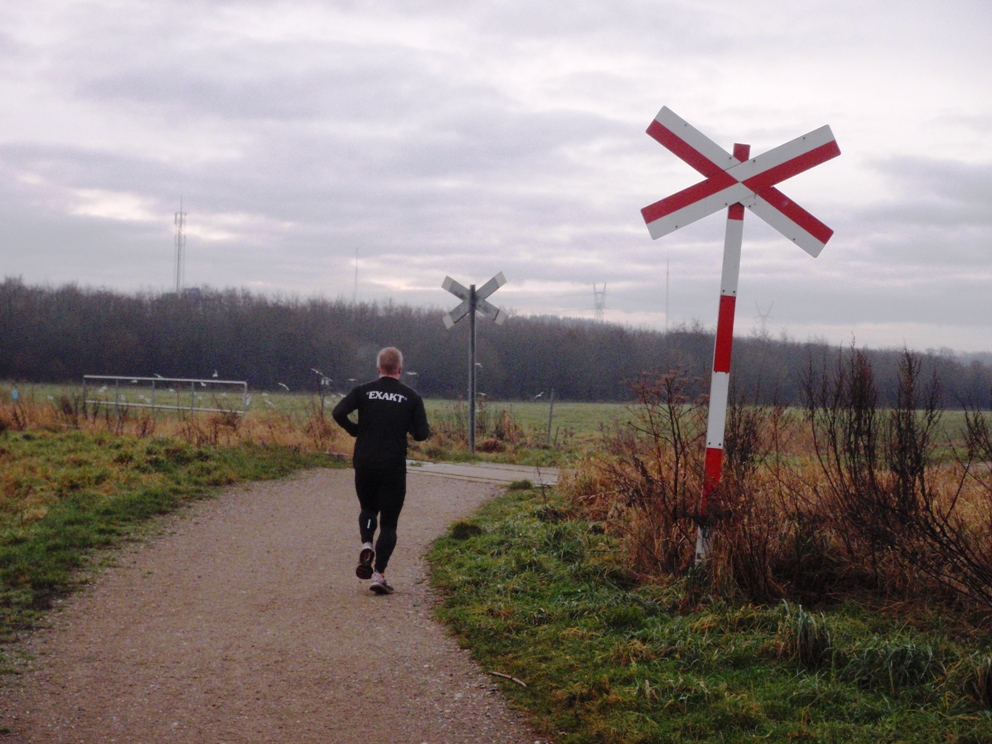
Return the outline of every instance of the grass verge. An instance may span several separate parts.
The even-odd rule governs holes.
[[[71,590],[94,550],[111,546],[132,535],[148,520],[212,493],[217,487],[243,481],[279,478],[301,468],[332,464],[326,456],[304,453],[290,448],[244,444],[228,448],[197,447],[177,439],[148,439],[81,432],[11,431],[0,433],[0,640],[9,640],[17,632],[31,626],[53,601]]]
[[[872,613],[853,603],[815,615],[795,605],[733,606],[703,596],[693,575],[667,586],[638,585],[617,561],[617,547],[598,525],[572,518],[565,503],[533,490],[515,490],[487,504],[474,519],[460,522],[435,543],[429,556],[433,583],[443,597],[437,612],[486,671],[494,675],[513,704],[529,713],[537,727],[559,744],[675,742],[953,742],[957,744],[992,742],[990,647],[987,641],[955,637],[936,622],[913,627],[890,616]]]

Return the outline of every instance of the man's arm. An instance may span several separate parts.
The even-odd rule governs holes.
[[[355,388],[337,404],[332,411],[332,416],[337,423],[348,432],[351,436],[356,437],[359,431],[359,425],[348,417],[353,411],[357,410],[358,398],[359,394]]]
[[[431,432],[426,415],[423,399],[418,397],[414,403],[412,424],[410,433],[415,441],[424,441],[430,437]]]

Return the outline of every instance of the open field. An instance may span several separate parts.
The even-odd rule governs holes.
[[[556,401],[551,419],[551,440],[557,449],[569,451],[582,451],[599,442],[603,428],[632,420],[631,403]],[[287,415],[302,422],[322,409],[321,398],[314,393],[249,391],[250,401],[248,419],[276,412]],[[547,441],[551,409],[548,400],[534,401],[505,401],[483,402],[479,417],[481,422],[485,412],[506,411],[533,440]],[[61,396],[78,397],[82,392],[82,385],[14,384],[0,382],[0,401],[10,400],[11,391],[17,389],[22,399],[41,403],[58,401]],[[958,410],[947,410],[943,414],[939,433],[942,441],[960,441],[964,425],[964,413]],[[464,401],[425,399],[425,405],[431,420],[448,415],[459,407],[464,411]],[[125,386],[120,400],[121,405],[146,403],[151,393],[140,385]],[[219,392],[208,402],[234,409],[240,408],[240,397],[230,392],[222,399]],[[329,419],[331,410],[340,397],[329,393],[323,400],[323,414]],[[176,411],[160,410],[153,415],[164,418],[177,417]],[[114,402],[113,390],[96,395],[110,403]],[[800,415],[800,411],[791,409],[792,415]],[[185,417],[185,410],[177,414]]]
[[[555,401],[551,421],[551,442],[561,449],[580,449],[597,439],[603,426],[609,426],[615,419],[627,416],[627,404]],[[249,391],[250,403],[246,420],[276,413],[283,414],[301,422],[322,410],[321,397],[312,393]],[[89,386],[87,398],[104,400],[109,408],[131,406],[129,412],[148,414],[164,420],[186,417],[189,398],[184,390],[177,409],[154,410],[142,407],[150,404],[152,393],[147,384],[123,384],[116,396],[113,386],[102,392],[97,386]],[[525,432],[536,440],[547,442],[550,407],[548,401],[483,402],[479,416],[481,423],[487,411],[491,415],[506,410]],[[56,404],[64,395],[73,400],[82,395],[82,385],[57,385],[0,383],[0,401],[10,401],[12,391],[16,389],[21,400],[43,404]],[[241,410],[241,397],[232,391],[219,390],[212,392],[206,391],[201,401],[198,396],[197,404]],[[424,404],[432,421],[449,414],[460,406],[464,412],[464,402],[427,399]],[[330,420],[330,410],[341,397],[329,394],[323,400],[323,415]],[[169,402],[178,395],[165,393],[159,388],[157,403]]]

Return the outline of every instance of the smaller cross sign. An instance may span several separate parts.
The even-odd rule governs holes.
[[[500,272],[479,288],[474,285],[467,287],[446,275],[441,287],[463,301],[443,317],[444,324],[449,331],[460,320],[467,315],[469,319],[469,375],[468,408],[469,418],[468,445],[471,452],[475,452],[475,414],[477,397],[476,382],[477,367],[482,366],[475,361],[476,331],[476,313],[481,313],[501,325],[505,319],[505,315],[496,307],[485,300],[506,283],[505,276]]]
[[[481,287],[474,291],[475,297],[475,309],[501,326],[505,319],[505,314],[485,299],[506,283],[505,275],[501,271]],[[455,324],[471,311],[472,303],[472,290],[465,287],[447,275],[442,284],[442,288],[454,295],[463,301],[443,317],[443,321],[447,329],[451,329]]]

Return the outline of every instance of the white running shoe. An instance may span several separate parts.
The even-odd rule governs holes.
[[[373,575],[373,563],[375,554],[371,543],[364,543],[359,555],[359,564],[356,568],[356,576],[363,580],[369,580]]]
[[[383,574],[376,572],[372,574],[369,589],[375,593],[381,595],[385,595],[393,593],[394,589],[387,582]]]

